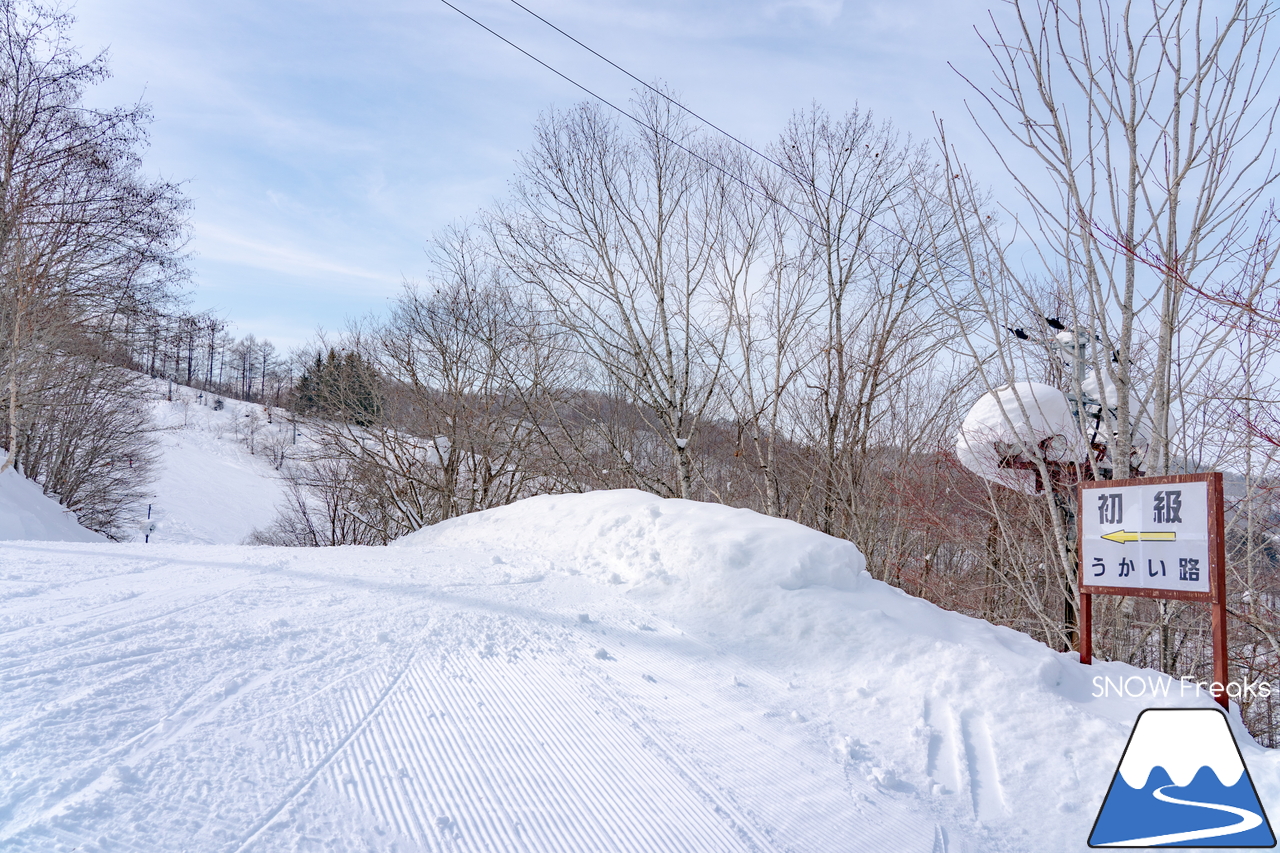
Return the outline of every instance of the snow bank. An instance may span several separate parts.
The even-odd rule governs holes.
[[[964,419],[957,437],[956,453],[962,465],[985,479],[1028,494],[1038,494],[1035,472],[1005,468],[1000,465],[1001,449],[996,445],[1004,445],[1007,452],[1021,453],[1023,448],[1040,446],[1047,459],[1054,461],[1081,461],[1087,456],[1087,448],[1066,395],[1057,388],[1034,382],[1019,382],[996,389],[981,397]]]
[[[0,540],[29,540],[83,542],[103,542],[106,538],[79,525],[73,514],[45,495],[37,484],[25,478],[14,469],[0,471]]]
[[[1025,634],[945,610],[871,577],[865,570],[865,559],[855,545],[795,523],[714,504],[663,498],[632,490],[535,497],[504,507],[449,520],[401,538],[392,546],[448,553],[469,552],[490,555],[477,581],[498,583],[537,579],[546,571],[582,575],[623,592],[628,598],[694,631],[707,629],[754,658],[819,659],[834,671],[854,667],[865,675],[932,686],[952,667],[963,668],[971,687],[989,680],[991,689],[1010,676],[1027,689],[1060,688],[1075,696],[1087,693],[1085,680],[1099,670],[1075,665],[1073,656],[1055,652]],[[511,576],[516,566],[537,568],[530,578]]]
[[[394,545],[415,548],[463,548],[490,551],[505,562],[527,562],[535,554],[545,569],[581,574],[606,583],[628,585],[631,595],[682,604],[684,609],[756,613],[783,592],[818,587],[849,591],[868,581],[864,557],[851,542],[826,536],[795,523],[721,505],[663,498],[634,489],[535,497],[505,507],[459,517],[403,537]]]
[[[585,577],[691,630],[712,630],[720,641],[758,659],[818,661],[832,672],[856,673],[863,682],[881,680],[921,699],[942,694],[984,708],[997,693],[1019,697],[1008,705],[1049,702],[1055,715],[1086,705],[1105,717],[1130,723],[1151,699],[1093,701],[1094,679],[1139,677],[1170,684],[1168,677],[1114,662],[1083,666],[1075,653],[1056,652],[1024,633],[946,610],[869,576],[863,556],[855,545],[792,522],[720,505],[659,497],[639,491],[618,490],[534,497],[507,506],[451,519],[400,538],[391,547],[422,552],[419,562],[431,564],[450,554],[473,554],[477,562],[450,572],[475,584],[536,582],[553,573]],[[1206,694],[1186,691],[1173,681],[1167,697],[1174,703],[1211,705]],[[1025,718],[1044,720],[1042,706]]]
[[[435,525],[397,541],[398,547],[419,550],[428,563],[450,553],[477,553],[481,584],[541,580],[541,572],[587,576],[683,630],[713,641],[720,650],[771,669],[798,695],[807,694],[842,731],[857,733],[834,738],[832,748],[888,787],[901,784],[957,804],[956,820],[977,818],[1007,843],[1011,825],[1037,813],[1023,828],[1054,839],[1073,838],[1096,809],[1134,718],[1145,707],[1213,706],[1207,695],[1156,673],[1113,662],[1082,666],[1075,654],[1058,652],[1022,633],[941,609],[868,576],[863,557],[852,544],[791,523],[740,510],[625,491],[535,498]],[[1232,722],[1252,760],[1263,761],[1264,750],[1251,743],[1236,719]],[[1105,679],[1130,684],[1130,695],[1098,694]],[[537,568],[528,579],[511,574],[518,569]]]
[[[401,538],[393,546],[444,552],[477,552],[492,555],[481,582],[524,581],[509,574],[514,566],[536,566],[538,571],[581,575],[620,589],[629,598],[679,624],[699,630],[710,629],[722,640],[757,658],[820,657],[836,669],[855,661],[880,668],[875,655],[891,661],[912,647],[922,655],[894,674],[934,682],[939,662],[962,646],[965,654],[1002,662],[1001,679],[1011,667],[1037,685],[1047,678],[1055,686],[1060,682],[1061,656],[1022,633],[952,613],[872,578],[865,570],[865,559],[855,545],[792,522],[715,504],[663,498],[630,489],[532,498],[501,508],[452,519]]]

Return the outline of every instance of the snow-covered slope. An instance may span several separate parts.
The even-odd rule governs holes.
[[[270,445],[293,433],[279,410],[267,411],[263,406],[227,399],[220,410],[213,408],[214,397],[186,387],[173,386],[171,401],[165,381],[157,380],[152,405],[154,422],[160,428],[161,462],[159,476],[152,486],[152,517],[158,528],[149,541],[159,543],[239,544],[255,529],[269,525],[283,496],[282,484],[266,453]],[[139,531],[136,541],[144,539]]]
[[[1149,704],[1211,706],[1206,697],[1171,692],[1158,700],[1092,698],[1093,676],[1160,678],[1119,664],[1085,667],[1010,630],[942,611],[868,578],[852,545],[755,513],[628,492],[538,498],[438,525],[387,548],[281,549],[228,546],[0,544],[0,850],[383,851],[1081,851],[1137,713]],[[1241,739],[1264,805],[1280,801],[1280,772],[1273,754]]]
[[[0,472],[0,540],[30,540],[80,542],[105,542],[105,537],[79,526],[74,515],[45,495],[37,484],[23,477],[14,469]]]
[[[151,519],[157,527],[149,536],[152,543],[239,544],[255,529],[268,526],[284,496],[283,484],[269,457],[272,450],[287,452],[294,433],[283,412],[235,400],[224,400],[222,408],[214,409],[214,397],[190,388],[169,385],[163,380],[153,380],[149,402],[159,441],[160,459],[157,479],[150,484]],[[74,516],[42,493],[37,485],[11,471],[0,475],[0,540],[105,541],[105,537],[79,526]],[[126,528],[127,539],[143,541],[142,523],[147,519],[147,504],[142,504]]]

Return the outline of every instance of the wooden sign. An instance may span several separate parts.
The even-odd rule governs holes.
[[[1079,483],[1078,513],[1079,575],[1081,631],[1081,662],[1091,663],[1091,596],[1098,594],[1199,601],[1211,604],[1215,683],[1222,685],[1223,694],[1214,697],[1226,708],[1226,632],[1225,547],[1222,474],[1212,473]]]

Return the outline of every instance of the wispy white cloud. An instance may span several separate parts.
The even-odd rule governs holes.
[[[795,11],[807,14],[817,21],[825,25],[829,25],[835,22],[840,16],[845,5],[843,0],[780,0],[769,5],[768,9],[770,14],[776,15],[782,12]]]
[[[365,280],[390,285],[398,285],[403,278],[382,271],[366,269],[339,261],[318,252],[296,246],[259,240],[218,225],[198,222],[195,227],[197,250],[202,257],[229,264],[300,277],[313,277],[317,275]]]
[[[433,232],[501,196],[541,111],[568,106],[586,96],[442,5],[420,0],[221,0],[215,3],[175,3],[170,0],[77,0],[75,38],[90,52],[109,44],[115,77],[96,96],[112,104],[147,96],[156,117],[147,167],[187,183],[196,211],[196,305],[204,295],[232,317],[298,318],[292,328],[341,327],[344,316],[380,310],[403,276],[420,277],[425,271],[424,248]],[[962,118],[963,87],[945,64],[973,49],[956,35],[984,17],[990,0],[566,0],[521,0],[645,80],[664,80],[705,116],[743,137],[762,144],[779,131],[793,110],[817,101],[839,114],[857,104],[923,137],[932,132],[934,109]],[[626,101],[635,84],[504,0],[454,0],[467,11],[615,102]],[[327,297],[300,301],[297,292],[311,278]]]

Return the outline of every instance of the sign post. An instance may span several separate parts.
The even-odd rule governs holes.
[[[1078,521],[1080,612],[1080,662],[1092,663],[1092,595],[1101,594],[1206,602],[1211,605],[1214,697],[1224,708],[1228,707],[1227,684],[1225,545],[1222,474],[1212,473],[1079,483]]]

